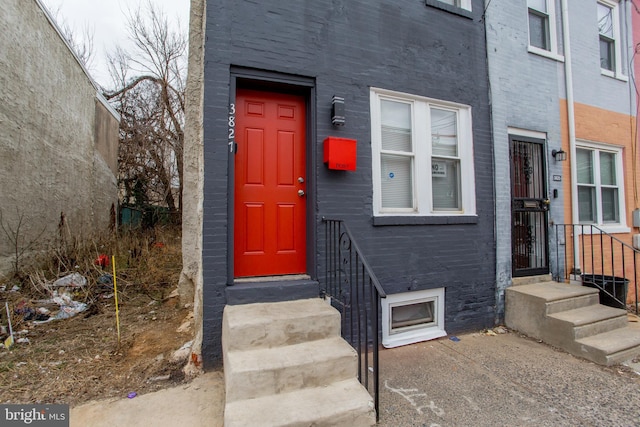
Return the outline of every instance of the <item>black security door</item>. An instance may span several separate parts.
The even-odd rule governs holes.
[[[546,188],[544,153],[544,140],[510,136],[511,152],[512,236],[512,273],[514,277],[544,274],[549,273],[548,255],[547,214],[549,207],[549,201]]]

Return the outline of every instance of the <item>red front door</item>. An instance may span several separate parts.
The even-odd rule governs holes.
[[[235,277],[261,276],[306,273],[306,201],[305,106],[305,99],[300,96],[258,91],[238,90],[236,97],[236,132],[237,152],[235,158],[235,186],[234,273]]]

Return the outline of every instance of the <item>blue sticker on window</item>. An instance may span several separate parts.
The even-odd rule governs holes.
[[[395,175],[392,171],[390,174],[389,172],[389,178],[391,178],[391,179],[395,177]]]

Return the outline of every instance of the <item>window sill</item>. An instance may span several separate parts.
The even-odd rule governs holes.
[[[628,82],[628,77],[622,74],[618,73],[605,69],[601,69],[601,74],[604,76],[616,79],[624,82]]]
[[[600,234],[599,229],[607,233],[612,234],[627,233],[632,232],[630,228],[624,225],[616,224],[608,225],[604,225],[598,224],[600,225],[593,224],[594,227],[598,227],[598,229],[594,229],[592,234],[591,229],[591,224],[584,224],[584,228],[580,227],[577,227],[578,234],[582,234],[582,230],[584,230],[583,234],[587,235],[596,234]]]
[[[446,4],[438,0],[425,0],[427,6],[431,6],[435,8],[439,9],[461,16],[471,19],[473,19],[471,10]]]
[[[478,224],[478,217],[474,215],[468,215],[464,216],[373,216],[373,226],[384,226],[407,225],[447,225],[470,224]]]
[[[564,56],[558,54],[554,52],[549,51],[533,46],[528,46],[528,52],[534,54],[560,62],[564,62],[565,60]]]

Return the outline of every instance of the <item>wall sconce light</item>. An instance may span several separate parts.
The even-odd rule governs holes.
[[[561,149],[559,150],[554,150],[556,149],[552,150],[552,155],[556,161],[560,162],[568,160],[567,159],[567,153]]]
[[[337,126],[345,126],[345,105],[344,98],[334,95],[332,99],[332,118],[331,116],[332,125]]]

